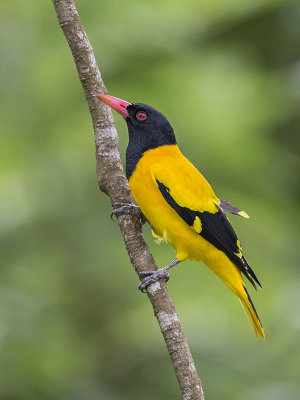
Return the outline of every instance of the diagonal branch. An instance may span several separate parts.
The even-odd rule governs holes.
[[[96,63],[93,51],[82,25],[73,0],[53,0],[58,20],[70,47],[85,94],[93,122],[96,148],[96,166],[99,188],[108,195],[112,204],[117,202],[126,203],[132,203],[133,201],[128,184],[123,172],[118,145],[118,136],[110,109],[95,98],[93,94],[107,92]],[[180,324],[177,314],[164,281],[160,280],[148,287],[147,293],[152,305],[172,361],[181,392],[183,400],[204,400],[201,383],[196,371],[193,359]],[[120,215],[117,220],[131,261],[137,273],[146,270],[155,270],[157,267],[144,239],[139,219],[129,215]]]

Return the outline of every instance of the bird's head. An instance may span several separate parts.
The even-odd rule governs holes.
[[[129,145],[133,145],[137,151],[141,152],[164,145],[172,144],[176,144],[176,139],[172,128],[166,117],[156,109],[148,105],[141,103],[130,103],[121,99],[103,94],[96,94],[95,96],[122,115],[125,119],[128,127],[129,137]]]

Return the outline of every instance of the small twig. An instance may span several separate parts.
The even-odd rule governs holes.
[[[73,0],[53,0],[58,20],[70,47],[85,94],[93,122],[96,148],[96,166],[99,188],[109,196],[111,203],[132,203],[133,201],[128,184],[123,172],[118,145],[118,136],[110,109],[93,97],[93,94],[107,92],[96,63],[93,51],[82,25]],[[177,314],[164,281],[159,281],[149,286],[147,293],[152,305],[172,361],[181,392],[183,400],[204,400],[201,383],[196,371],[193,359],[180,324]],[[155,270],[157,267],[145,241],[142,232],[140,219],[130,215],[118,215],[118,221],[130,259],[137,273],[146,270]]]

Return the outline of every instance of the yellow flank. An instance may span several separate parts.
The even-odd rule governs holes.
[[[155,243],[160,244],[164,239],[156,234],[154,230],[152,228],[151,232],[153,237],[154,237]]]
[[[202,228],[200,220],[197,216],[191,228],[164,199],[156,183],[156,179],[170,189],[170,194],[179,205],[195,211],[217,213],[219,201],[208,182],[189,160],[184,157],[176,145],[167,145],[146,151],[141,158],[129,180],[129,184],[133,195],[141,210],[155,231],[155,236],[161,238],[173,246],[177,253],[177,258],[181,261],[189,259],[203,262],[219,276],[225,283],[239,298],[257,334],[264,338],[263,330],[244,289],[244,283],[239,269],[229,259],[226,254],[218,249],[199,234]]]

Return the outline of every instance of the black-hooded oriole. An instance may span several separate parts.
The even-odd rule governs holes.
[[[202,175],[188,159],[184,157],[177,145],[173,129],[165,116],[153,107],[140,103],[130,103],[114,97],[102,94],[94,95],[120,113],[125,119],[128,127],[129,137],[129,142],[126,153],[126,173],[132,193],[142,213],[150,224],[155,237],[168,243],[176,249],[177,257],[166,267],[150,273],[140,284],[142,291],[150,284],[163,277],[168,278],[168,270],[179,262],[189,259],[203,262],[221,278],[233,293],[237,295],[252,325],[257,336],[264,338],[264,332],[260,321],[251,299],[243,281],[242,272],[255,288],[255,283],[261,286],[255,274],[245,259],[238,239],[223,210],[248,218],[247,214],[217,197],[210,185]]]

